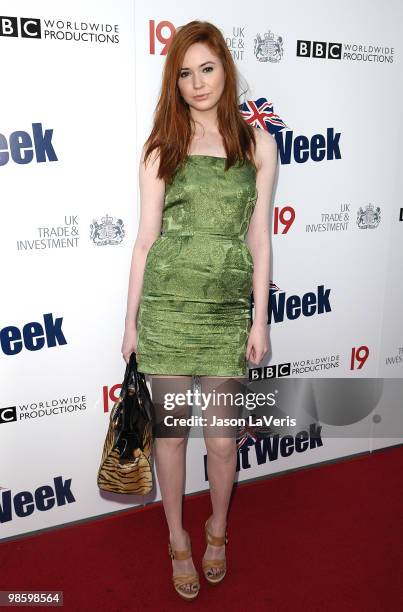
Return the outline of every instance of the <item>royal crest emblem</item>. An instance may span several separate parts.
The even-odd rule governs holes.
[[[107,215],[101,218],[101,224],[95,218],[90,226],[91,230],[90,237],[93,242],[98,246],[103,246],[108,244],[113,245],[121,243],[125,235],[125,232],[122,219],[113,218]]]
[[[380,208],[378,207],[375,208],[371,203],[364,208],[360,207],[357,213],[357,224],[360,229],[371,229],[375,228],[379,225],[381,218],[380,212]]]
[[[270,31],[264,33],[263,38],[259,33],[254,40],[254,53],[257,60],[263,62],[278,62],[282,59],[284,51],[283,48],[283,38],[274,34]]]

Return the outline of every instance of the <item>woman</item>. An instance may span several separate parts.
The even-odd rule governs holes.
[[[160,98],[156,109],[153,129],[142,151],[139,174],[140,180],[141,210],[139,229],[133,251],[122,353],[127,363],[132,351],[136,351],[139,370],[152,376],[153,405],[158,405],[164,393],[174,385],[176,392],[186,392],[191,386],[192,376],[201,377],[203,392],[208,393],[219,383],[221,391],[234,391],[246,373],[247,359],[258,365],[268,349],[267,316],[269,281],[269,208],[277,161],[277,143],[268,132],[248,126],[240,114],[238,105],[236,68],[221,32],[209,22],[193,21],[177,29],[166,58]],[[169,529],[169,551],[173,564],[173,583],[178,594],[187,599],[194,599],[200,590],[199,575],[192,560],[189,534],[182,526],[182,505],[185,463],[185,434],[175,436],[155,437],[154,453],[165,513]],[[204,427],[212,511],[204,526],[207,547],[202,562],[204,575],[210,583],[220,582],[226,574],[227,512],[236,469],[236,437],[225,428],[208,435]],[[250,325],[249,300],[253,286],[255,319]],[[216,410],[208,407],[209,426]],[[176,414],[188,413],[186,408],[177,410]],[[249,250],[244,241],[247,232]]]

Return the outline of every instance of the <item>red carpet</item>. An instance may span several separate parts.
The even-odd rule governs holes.
[[[214,611],[221,609],[285,612],[299,610],[314,611],[395,612],[403,608],[402,589],[402,531],[403,503],[402,490],[403,446],[334,463],[305,469],[235,487],[228,520],[229,543],[227,547],[228,573],[222,585],[211,586],[203,579],[200,560],[204,551],[203,524],[210,510],[208,492],[184,500],[184,524],[191,534],[195,564],[201,576],[201,589],[198,599],[192,602],[182,601],[176,594],[171,583],[171,563],[167,550],[167,529],[161,505],[64,527],[0,544],[1,589],[64,590],[64,611],[124,611],[189,609]]]

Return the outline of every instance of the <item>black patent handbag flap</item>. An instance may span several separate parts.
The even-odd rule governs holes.
[[[115,441],[114,448],[119,449],[121,459],[133,459],[133,450],[140,449],[144,451],[145,430],[148,424],[152,424],[152,403],[148,388],[145,379],[145,375],[137,370],[137,364],[136,355],[133,351],[127,364],[120,394],[120,401],[115,416],[116,429],[115,430]]]

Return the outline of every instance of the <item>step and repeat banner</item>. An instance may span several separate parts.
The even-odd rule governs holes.
[[[3,228],[1,243],[2,291],[0,326],[0,540],[161,500],[157,479],[153,493],[145,497],[109,495],[98,490],[96,478],[111,408],[119,395],[125,367],[121,353],[130,263],[140,215],[138,168],[141,148],[150,131],[166,54],[177,27],[195,19],[210,21],[221,29],[239,72],[240,111],[246,121],[270,132],[277,141],[279,164],[271,214],[271,267],[268,312],[270,350],[263,364],[249,372],[252,382],[286,384],[289,414],[303,414],[303,429],[264,439],[248,434],[239,452],[237,478],[239,482],[401,443],[401,408],[397,399],[403,374],[402,271],[403,212],[400,161],[402,87],[402,18],[399,0],[382,1],[330,2],[286,0],[270,12],[269,6],[250,12],[241,0],[179,4],[154,0],[147,2],[127,0],[3,1],[0,31],[3,82],[0,121],[0,170]],[[191,436],[188,443],[186,493],[208,489],[204,439]]]

